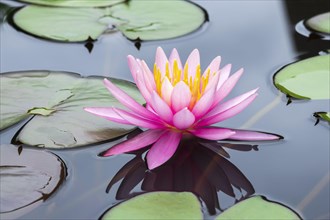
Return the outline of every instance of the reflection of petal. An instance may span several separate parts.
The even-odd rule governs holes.
[[[204,150],[200,150],[199,154],[194,154],[194,161],[198,164],[200,168],[203,172],[203,175],[206,176],[210,183],[215,186],[217,190],[220,190],[230,196],[235,197],[235,195],[233,189],[229,180],[226,174],[218,163],[216,163],[216,159],[218,155]]]
[[[144,162],[141,157],[137,156],[136,157],[124,165],[115,175],[111,180],[107,187],[106,192],[108,193],[114,184],[116,183],[127,176],[129,173],[130,172],[135,172],[135,168],[140,167],[142,162],[143,165],[144,163]]]
[[[149,169],[153,169],[161,165],[171,158],[172,156],[175,152],[177,148],[181,138],[182,134],[180,133],[167,131],[166,133],[162,135],[156,143],[152,146],[147,155],[147,162]]]
[[[131,190],[143,180],[146,167],[142,165],[144,165],[143,161],[141,161],[140,166],[135,166],[133,170],[129,170],[131,171],[125,177],[120,185],[116,194],[116,199],[120,199],[118,200],[124,199],[129,197],[130,195]]]
[[[216,209],[220,209],[217,191],[220,191],[236,199],[250,195],[254,193],[254,189],[251,183],[237,167],[225,158],[209,149],[203,146],[207,145],[211,148],[220,148],[222,146],[235,149],[235,144],[221,143],[214,141],[203,140],[195,138],[183,140],[176,150],[176,145],[169,151],[177,151],[165,164],[164,162],[170,157],[167,152],[160,151],[161,146],[169,146],[167,142],[178,143],[182,134],[167,131],[151,149],[147,155],[147,162],[150,162],[150,153],[155,145],[159,147],[154,153],[157,161],[161,157],[160,162],[164,164],[156,169],[145,172],[148,168],[141,157],[142,152],[137,153],[137,157],[122,168],[113,178],[109,185],[109,188],[118,181],[123,178],[116,196],[117,199],[126,199],[141,192],[132,192],[135,186],[137,186],[142,180],[141,189],[146,192],[157,191],[175,191],[180,192],[185,191],[192,192],[201,198],[205,204],[210,215],[217,213]],[[255,147],[255,145],[248,145],[240,144],[239,149],[246,146],[246,149]],[[234,191],[235,187],[239,191]]]
[[[221,144],[216,142],[217,143],[200,142],[200,144],[218,154],[227,158],[230,158],[230,156],[223,148]]]
[[[258,141],[271,140],[275,140],[282,139],[282,137],[277,135],[261,132],[255,131],[241,130],[231,129],[235,131],[235,132],[236,133],[228,138],[234,140],[253,141]]]
[[[258,151],[258,145],[241,144],[237,144],[225,143],[220,143],[218,144],[222,146],[223,147],[224,147],[235,150],[242,151],[249,151],[253,150]]]
[[[223,169],[232,185],[236,187],[236,188],[240,190],[243,189],[247,192],[247,195],[251,195],[255,192],[253,187],[251,183],[239,169],[233,164],[224,158],[220,158],[220,157],[216,160]]]
[[[161,130],[150,129],[138,135],[133,138],[120,143],[114,146],[108,150],[102,155],[104,156],[109,156],[128,152],[140,149],[156,142],[163,133],[163,131]]]
[[[210,140],[219,140],[226,139],[235,134],[235,132],[229,129],[224,128],[212,127],[207,127],[203,128],[199,128],[195,130],[191,131],[191,133],[198,137]]]

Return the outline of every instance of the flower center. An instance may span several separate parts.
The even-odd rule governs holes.
[[[183,71],[179,69],[178,64],[176,60],[174,60],[172,69],[170,69],[168,61],[166,64],[165,73],[162,73],[156,64],[154,64],[154,78],[156,86],[156,91],[162,98],[161,93],[161,89],[165,79],[167,78],[172,85],[174,87],[178,82],[183,81],[189,88],[191,93],[191,97],[190,108],[194,106],[197,101],[201,98],[209,81],[210,74],[210,70],[209,68],[205,74],[201,75],[201,70],[200,65],[197,66],[194,74],[189,75],[188,68],[188,64],[185,64]]]

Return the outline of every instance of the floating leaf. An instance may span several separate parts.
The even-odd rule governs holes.
[[[251,220],[249,219],[258,220],[275,220],[273,219],[279,220],[284,219],[289,220],[301,219],[297,214],[287,207],[276,202],[272,202],[267,200],[263,197],[259,196],[256,196],[242,201],[231,207],[218,216],[215,220],[238,220],[236,219],[245,220]]]
[[[330,55],[323,55],[302,60],[288,65],[275,74],[274,79],[274,83],[277,88],[284,93],[292,97],[300,99],[330,99],[330,92],[329,94],[330,86],[329,82],[330,80]]]
[[[153,192],[151,193],[147,193],[137,196],[122,203],[112,208],[104,214],[102,218],[103,220],[118,219],[167,219],[203,219],[200,203],[196,196],[191,193],[187,192],[175,193],[177,192]]]
[[[94,77],[82,78],[77,74],[62,72],[33,71],[29,72],[21,72],[1,74],[1,122],[1,129],[3,129],[33,115],[34,116],[23,128],[16,137],[16,141],[31,145],[52,148],[59,148],[74,147],[103,141],[120,136],[132,130],[133,126],[120,125],[98,117],[84,111],[83,107],[96,106],[102,107],[115,106],[120,106],[119,102],[111,96],[103,84],[101,77]],[[137,100],[142,103],[143,99],[134,84],[126,81],[112,79],[112,81]]]
[[[19,1],[33,4],[49,6],[64,7],[102,7],[109,6],[122,2],[126,1],[124,0],[78,0],[17,0]]]
[[[307,27],[315,31],[323,33],[330,34],[330,12],[325,13],[321,14],[320,14],[313,17],[307,20],[305,23]]]
[[[65,165],[63,163],[56,155],[44,151],[29,149],[23,149],[21,153],[18,152],[18,148],[13,145],[1,145],[0,148],[1,156],[0,165],[0,181],[1,185],[0,190],[0,212],[3,213],[11,212],[22,208],[37,202],[38,201],[46,200],[59,186],[63,181],[66,175]]]
[[[319,123],[320,119],[325,120],[323,121],[328,121],[330,124],[330,112],[316,112],[313,114],[316,119],[315,125],[317,125]]]
[[[101,35],[109,30],[113,31],[115,28],[123,33],[128,39],[135,40],[156,40],[172,38],[184,35],[192,32],[199,28],[205,21],[207,16],[205,11],[198,6],[187,1],[158,1],[141,0],[137,1],[131,1],[106,8],[76,8],[32,6],[28,6],[23,8],[16,13],[13,18],[15,24],[21,29],[31,34],[39,37],[57,41],[78,42],[86,41],[88,38],[96,39]]]
[[[206,20],[206,15],[204,10],[196,5],[186,1],[145,1],[132,1],[127,4],[123,4],[117,5],[111,8],[112,16],[128,21],[118,26],[118,29],[128,38],[132,40],[140,39],[141,40],[156,40],[173,38],[187,34],[192,32],[199,28]]]

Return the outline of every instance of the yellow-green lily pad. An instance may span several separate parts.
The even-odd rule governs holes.
[[[120,31],[130,40],[159,40],[173,38],[188,34],[198,29],[207,20],[207,15],[204,9],[188,1],[179,0],[167,1],[133,0],[110,7],[100,8],[47,7],[35,5],[26,6],[16,12],[13,17],[13,21],[18,28],[32,35],[51,40],[67,42],[82,42],[88,39],[96,39],[107,32]]]
[[[319,32],[327,34],[330,34],[330,12],[328,12],[326,13],[320,14],[313,17],[309,19],[305,22],[305,25],[310,29]]]
[[[124,0],[17,0],[19,1],[32,4],[43,5],[47,6],[64,7],[102,7],[109,6],[122,2],[126,1]]]
[[[291,97],[299,99],[330,99],[330,92],[330,55],[324,55],[320,56],[316,56],[287,65],[274,75],[274,83],[277,88],[282,92],[286,94]]]
[[[125,134],[131,131],[135,127],[126,125],[121,125],[101,118],[84,111],[83,107],[99,107],[122,106],[109,92],[103,84],[103,77],[90,77],[84,78],[77,74],[64,72],[37,71],[16,72],[1,74],[0,79],[1,86],[0,115],[1,129],[4,129],[26,118],[33,117],[19,132],[15,137],[15,142],[36,146],[50,148],[64,148],[75,147],[99,142],[111,139]],[[144,103],[143,99],[135,85],[127,81],[112,79],[113,82],[140,103]]]
[[[301,219],[299,215],[290,209],[285,206],[280,204],[281,203],[274,202],[267,200],[263,197],[259,196],[255,196],[240,202],[226,210],[215,219],[218,220],[239,220],[237,219],[244,220],[275,220],[273,219],[280,220],[299,220]]]
[[[140,195],[121,203],[118,205],[112,208],[103,215],[101,219],[104,220],[132,219],[150,219],[154,220],[161,219],[165,220],[173,219],[177,220],[178,219],[193,219],[197,220],[199,219],[203,219],[203,215],[201,211],[201,204],[196,196],[189,192],[153,192]]]

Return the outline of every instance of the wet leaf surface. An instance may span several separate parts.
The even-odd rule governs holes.
[[[321,14],[320,14],[313,17],[307,20],[305,23],[308,28],[315,31],[323,33],[330,34],[330,12],[325,13]]]
[[[115,196],[117,200],[127,199],[135,195],[134,188],[142,182],[141,189],[146,192],[161,191],[193,192],[196,195],[204,202],[210,214],[216,214],[216,209],[220,209],[221,200],[216,192],[222,192],[229,196],[234,200],[254,194],[254,189],[251,183],[237,167],[223,156],[230,156],[223,148],[235,149],[236,144],[222,143],[220,144],[215,141],[210,141],[199,143],[199,139],[193,138],[181,142],[177,151],[171,159],[160,167],[150,171],[143,160],[142,155],[146,149],[140,150],[134,153],[136,157],[124,165],[111,180],[106,190],[107,194],[115,184],[121,182]],[[236,150],[243,151],[251,150],[252,145],[255,149],[256,145],[238,144]],[[220,151],[215,151],[219,148],[223,149]],[[239,189],[239,193],[234,189]]]
[[[29,72],[17,72],[1,74],[1,129],[4,129],[26,118],[33,116],[33,117],[16,136],[15,142],[19,142],[34,146],[52,148],[60,148],[75,147],[100,142],[123,135],[132,130],[133,126],[120,125],[98,117],[84,111],[84,107],[99,106],[97,107],[120,106],[117,100],[113,98],[103,84],[103,77],[94,77],[82,78],[77,74],[62,72],[38,71],[31,71]],[[114,83],[142,103],[143,101],[134,84],[126,81],[112,79]]]
[[[315,125],[317,125],[321,119],[322,120],[327,121],[329,124],[330,122],[330,112],[316,112],[313,114],[316,119]]]
[[[121,203],[107,211],[101,219],[105,220],[116,219],[203,219],[200,202],[192,193],[186,192],[176,193],[178,192],[153,192],[151,193],[147,193],[140,195]]]
[[[33,4],[49,6],[64,7],[102,7],[109,6],[120,3],[120,2],[124,2],[126,0],[99,0],[95,1],[85,0],[54,0],[16,0],[23,2]]]
[[[261,196],[255,196],[242,201],[231,207],[218,216],[215,220],[235,220],[239,219],[244,220],[248,220],[252,219],[257,220],[257,219],[264,220],[271,220],[275,219],[279,220],[284,219],[296,220],[302,219],[296,213],[287,207],[279,203],[270,201]]]
[[[81,8],[59,7],[48,7],[32,5],[20,9],[13,17],[14,22],[19,28],[28,33],[42,38],[59,41],[70,42],[83,42],[90,38],[95,39],[108,31],[119,30],[130,40],[156,40],[167,39],[182,36],[197,30],[206,20],[207,16],[205,11],[200,7],[187,1],[156,1],[140,0],[138,1],[131,1],[105,8]],[[51,3],[52,5],[63,4],[70,1],[58,1],[61,3]],[[47,2],[39,0],[37,2]]]
[[[323,55],[321,56],[317,56],[306,59],[287,65],[274,75],[274,83],[277,88],[282,92],[294,98],[301,99],[330,99],[330,92],[330,55]]]
[[[1,188],[0,199],[1,203],[0,208],[1,213],[11,212],[25,207],[36,202],[46,200],[59,186],[63,181],[66,175],[66,169],[64,164],[56,155],[47,152],[30,149],[23,149],[20,154],[16,145],[1,145],[0,147],[1,157],[0,176]]]

